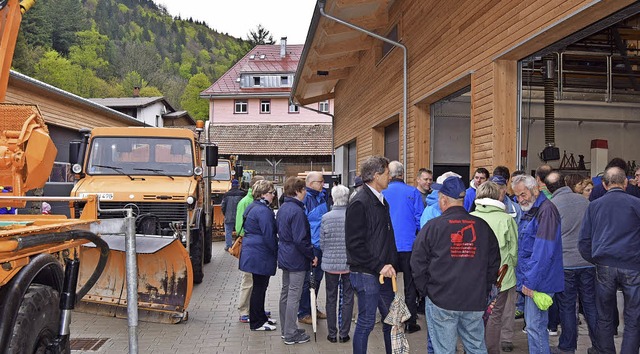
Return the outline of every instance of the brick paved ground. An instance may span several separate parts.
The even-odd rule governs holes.
[[[268,332],[251,332],[247,325],[239,322],[236,307],[238,286],[240,278],[237,269],[237,260],[224,252],[224,242],[215,242],[213,246],[214,260],[205,267],[205,278],[202,284],[195,287],[189,310],[189,320],[185,323],[173,325],[139,322],[139,353],[351,353],[351,343],[331,343],[326,340],[326,324],[324,320],[319,320],[317,342],[312,342],[290,346],[284,345],[280,337],[280,331]],[[108,339],[99,351],[76,351],[72,353],[124,353],[128,351],[128,329],[126,320],[75,312],[73,316],[71,332],[73,338],[104,338]],[[280,272],[271,281],[268,291],[266,308],[277,318],[280,284]],[[426,327],[423,315],[418,322],[423,327],[421,331],[408,335],[412,353],[426,353]],[[369,342],[369,353],[384,353],[384,347],[379,323],[372,333]],[[514,353],[527,353],[526,335],[521,332],[522,320],[516,320],[515,348]],[[580,327],[580,337],[578,353],[585,353],[590,344],[585,326]],[[324,291],[322,288],[319,295],[319,307],[324,310]],[[300,325],[311,334],[312,330],[310,325]],[[557,337],[551,337],[552,345],[557,344]],[[619,349],[621,337],[616,337],[616,343]]]

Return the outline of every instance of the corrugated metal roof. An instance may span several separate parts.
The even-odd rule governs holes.
[[[159,97],[129,97],[107,98],[90,98],[89,100],[96,103],[109,107],[116,107],[120,108],[125,107],[145,107],[159,101],[164,101],[164,104],[171,107],[163,97]]]
[[[301,124],[289,125],[256,124],[254,125],[219,125],[211,126],[211,141],[219,146],[219,152],[222,154],[286,156],[307,156],[332,155],[332,127],[328,124],[313,124],[305,125]],[[204,142],[204,135],[199,139]],[[196,127],[190,127],[194,132]]]
[[[290,88],[252,88],[240,89],[240,83],[236,81],[242,73],[295,73],[303,49],[303,45],[293,45],[287,44],[286,49],[286,54],[284,58],[280,58],[280,44],[276,45],[259,45],[255,47],[250,51],[211,86],[207,89],[200,93],[201,97],[208,97],[220,95],[227,96],[231,94],[282,92],[290,92]],[[260,59],[263,54],[265,59]]]

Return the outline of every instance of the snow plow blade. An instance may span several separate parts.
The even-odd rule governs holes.
[[[193,291],[193,272],[191,262],[187,251],[178,239],[154,236],[136,235],[136,248],[138,268],[138,312],[140,321],[175,324],[187,320],[188,316],[187,309]],[[109,245],[111,249],[106,267],[99,280],[76,307],[77,311],[121,318],[127,318],[127,292],[126,283],[124,237],[119,235],[103,235],[102,237]],[[92,244],[88,244],[80,249],[80,261],[81,267],[78,282],[78,288],[85,284],[99,257],[99,252]]]

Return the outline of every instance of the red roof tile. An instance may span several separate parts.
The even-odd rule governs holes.
[[[280,44],[276,45],[258,45],[250,51],[211,86],[200,94],[206,96],[220,94],[225,95],[247,93],[289,92],[290,88],[250,88],[240,89],[240,83],[236,81],[242,73],[295,73],[303,49],[303,45],[286,45],[286,54],[284,58],[280,58]],[[265,59],[260,59],[263,54]],[[249,59],[253,55],[255,59]]]
[[[231,154],[246,155],[307,156],[330,155],[332,151],[331,146],[331,125],[324,124],[308,125],[283,125],[261,124],[259,125],[216,125],[211,127],[211,141],[219,146],[219,152],[224,155]]]

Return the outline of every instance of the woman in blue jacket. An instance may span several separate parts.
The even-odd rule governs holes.
[[[277,227],[273,211],[269,207],[276,194],[272,181],[262,180],[255,183],[252,189],[253,203],[248,206],[243,215],[245,233],[239,261],[239,269],[252,274],[253,284],[250,300],[250,329],[257,331],[272,331],[276,329],[275,322],[267,317],[264,310],[265,296],[270,276],[275,276],[278,250]]]

